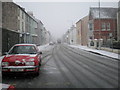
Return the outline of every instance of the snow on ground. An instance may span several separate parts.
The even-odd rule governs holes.
[[[42,53],[41,58],[45,57],[49,54],[47,53],[50,52],[53,47],[54,49],[54,45],[51,45],[48,44],[44,45],[38,46],[39,49]]]
[[[75,48],[83,49],[84,50],[93,52],[101,54],[112,58],[119,59],[120,55],[115,53],[110,52],[102,50],[93,49],[86,46],[76,45],[68,45]]]
[[[39,50],[43,52],[46,51],[50,51],[50,49],[51,49],[55,46],[53,45],[46,44],[44,45],[38,46]]]
[[[49,45],[50,44],[46,44],[44,45],[38,46],[39,50],[41,51],[46,50]]]

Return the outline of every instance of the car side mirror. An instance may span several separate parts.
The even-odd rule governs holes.
[[[9,52],[4,52],[3,55],[7,55],[8,53]]]
[[[42,54],[42,52],[39,52],[39,54]]]

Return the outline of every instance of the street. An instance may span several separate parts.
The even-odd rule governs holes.
[[[29,75],[25,75],[21,74],[16,76],[15,75],[9,76],[11,75],[3,76],[2,81],[2,83],[11,84],[15,85],[17,89],[18,88],[117,88],[118,86],[118,60],[103,56],[89,52],[70,47],[68,45],[64,44],[58,44],[49,46],[48,45],[49,49],[41,51],[43,52],[42,59],[42,65],[40,69],[40,75],[36,77]]]

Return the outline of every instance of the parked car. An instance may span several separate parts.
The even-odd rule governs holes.
[[[0,86],[2,86],[2,90],[15,90],[15,87],[13,85],[5,84],[1,84],[0,82]]]
[[[39,71],[41,64],[41,56],[42,52],[39,51],[38,47],[34,44],[17,44],[15,45],[10,49],[8,53],[7,52],[5,56],[2,60],[2,64],[1,62],[2,68],[2,72],[3,74],[11,72],[10,73],[18,72],[17,73],[21,72],[30,73],[31,73],[31,72],[35,74],[35,75],[39,75]]]

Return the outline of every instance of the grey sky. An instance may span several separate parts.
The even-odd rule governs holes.
[[[44,24],[44,25],[48,31],[50,31],[54,37],[59,38],[69,29],[73,22],[73,24],[74,24],[80,19],[88,15],[89,11],[89,7],[98,7],[98,2],[17,2],[17,4],[18,4],[24,8],[27,10],[25,11],[33,11],[35,17],[41,20]],[[101,6],[108,7],[117,7],[117,3],[115,2],[109,2],[105,3],[105,2],[103,3],[102,1]]]

